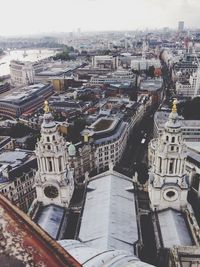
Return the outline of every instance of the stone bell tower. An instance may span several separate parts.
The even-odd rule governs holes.
[[[151,169],[148,190],[152,209],[161,210],[170,207],[179,210],[183,207],[187,205],[188,182],[188,178],[186,174],[185,165],[187,154],[186,146],[183,142],[181,124],[177,113],[176,100],[173,103],[172,111],[166,124],[164,130],[162,134],[158,139],[154,139],[150,142],[149,147],[149,158],[151,158]]]
[[[59,134],[58,126],[53,119],[53,117],[49,109],[48,103],[49,102],[45,101],[44,111],[43,122],[41,126],[41,139],[37,142],[35,151],[37,158],[38,166],[38,170],[36,176],[36,190],[37,198],[38,202],[42,202],[43,205],[55,204],[64,207],[68,207],[74,190],[74,186],[73,171],[69,169],[67,162],[68,162],[68,159],[66,143],[63,137]]]

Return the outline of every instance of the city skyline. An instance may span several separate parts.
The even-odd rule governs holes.
[[[0,4],[4,11],[1,15],[0,20],[1,25],[5,25],[1,28],[0,36],[28,35],[45,33],[68,32],[77,31],[79,27],[83,31],[92,31],[141,30],[147,28],[162,28],[164,27],[177,28],[179,21],[185,21],[185,28],[198,27],[200,23],[200,19],[198,15],[200,8],[200,2],[196,0],[179,0],[175,1],[171,0],[167,1],[153,0],[139,0],[141,1],[131,0],[118,1],[110,0],[77,0],[73,1],[71,0],[63,1],[65,0],[50,1],[44,0],[40,3],[39,0],[31,1],[22,0],[18,1],[9,0]],[[9,11],[9,18],[6,10]],[[4,23],[9,20],[9,22]]]

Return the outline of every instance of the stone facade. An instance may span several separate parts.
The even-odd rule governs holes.
[[[41,138],[38,142],[36,148],[36,153],[38,164],[38,171],[36,175],[36,188],[37,198],[38,202],[42,202],[43,205],[54,204],[64,207],[68,207],[70,201],[73,193],[74,187],[73,173],[68,167],[68,159],[67,148],[66,143],[64,139],[60,134],[58,130],[58,126],[53,120],[52,114],[48,111],[48,112],[44,114],[44,119],[41,128]]]
[[[163,133],[158,139],[154,139],[150,142],[149,147],[149,161],[151,168],[150,180],[149,187],[149,195],[152,209],[164,209],[170,207],[174,208],[179,210],[187,204],[188,182],[188,178],[186,174],[185,164],[187,155],[186,150],[186,146],[183,142],[181,126],[175,107],[171,113],[170,113],[168,122],[165,125]]]

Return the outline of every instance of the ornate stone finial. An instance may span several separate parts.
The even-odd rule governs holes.
[[[43,109],[45,113],[49,113],[49,105],[47,100],[45,101],[44,102],[44,108]]]
[[[172,108],[172,112],[175,113],[177,112],[177,99],[174,99]]]

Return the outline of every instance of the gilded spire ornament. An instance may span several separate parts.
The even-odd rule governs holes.
[[[174,99],[172,107],[172,112],[175,113],[177,112],[177,99]]]
[[[43,109],[45,113],[49,113],[49,105],[47,100],[45,101],[44,102],[44,108]]]

